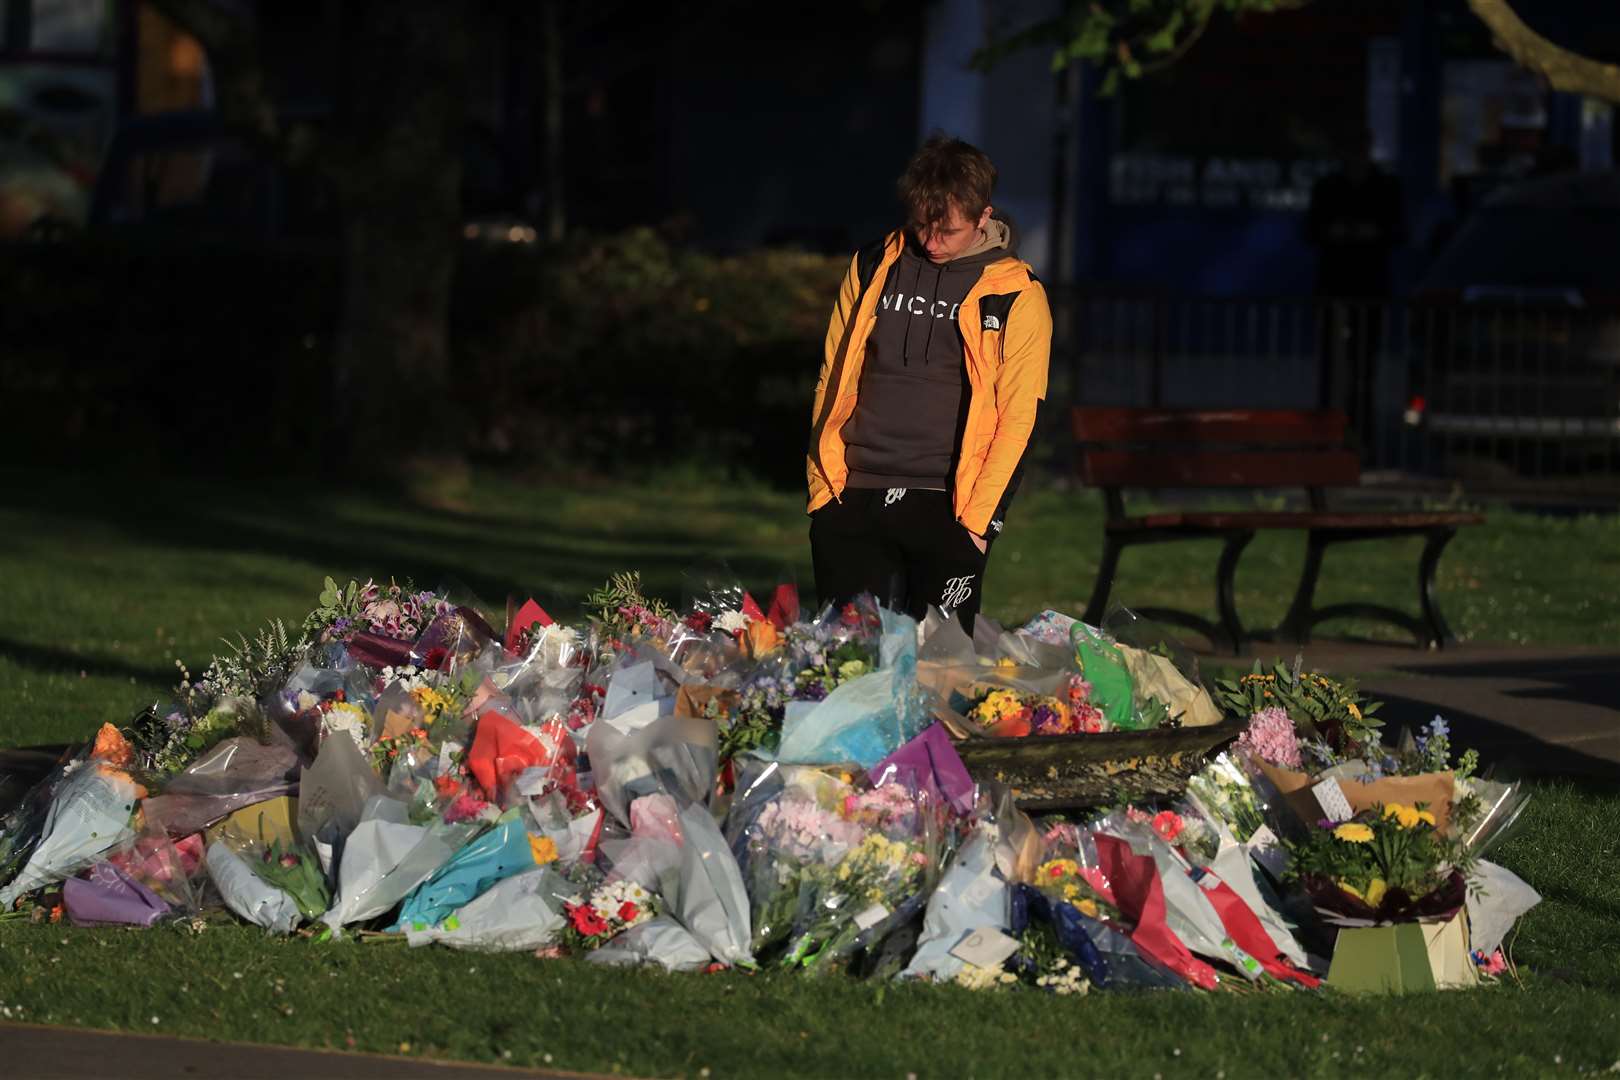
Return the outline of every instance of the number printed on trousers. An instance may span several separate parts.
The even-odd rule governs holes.
[[[971,574],[948,579],[943,590],[940,603],[943,608],[950,609],[957,608],[968,601],[973,594],[972,583],[976,576]]]

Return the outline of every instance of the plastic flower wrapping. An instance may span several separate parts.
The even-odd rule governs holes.
[[[1378,707],[1344,679],[1281,664],[1207,686],[1185,654],[1138,622],[1096,628],[1052,610],[1011,631],[982,616],[972,634],[937,610],[919,624],[866,598],[820,611],[802,610],[794,587],[779,585],[763,606],[721,568],[688,572],[679,607],[650,594],[637,574],[616,575],[585,600],[583,620],[559,621],[533,600],[508,602],[503,621],[472,600],[400,582],[327,583],[296,630],[277,622],[181,680],[174,697],[64,753],[0,814],[0,905],[6,915],[142,928],[178,918],[235,918],[276,934],[384,937],[413,945],[587,957],[593,963],[693,971],[717,965],[947,982],[985,993],[1038,992],[1074,997],[1118,989],[1248,987],[1284,993],[1378,974],[1357,933],[1416,922],[1462,936],[1467,978],[1428,956],[1444,986],[1511,976],[1511,926],[1540,899],[1531,886],[1483,858],[1523,815],[1525,792],[1481,773],[1477,754],[1457,751],[1441,717],[1389,738]],[[1080,762],[1117,770],[1190,727],[1216,730],[1179,782],[1146,798],[1130,790],[1030,817],[1019,803],[1043,804],[1041,792],[1009,788],[968,749],[1047,753],[1054,773]]]

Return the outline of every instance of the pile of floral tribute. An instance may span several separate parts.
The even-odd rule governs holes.
[[[685,969],[768,966],[947,981],[985,990],[1020,985],[1061,994],[1137,987],[1317,987],[1341,929],[1466,919],[1474,960],[1453,985],[1508,967],[1499,946],[1536,894],[1483,855],[1518,816],[1526,799],[1517,787],[1480,778],[1473,753],[1454,758],[1443,720],[1387,746],[1376,711],[1348,682],[1280,665],[1207,690],[1165,650],[1141,650],[1053,611],[1010,633],[982,618],[972,638],[937,611],[922,625],[865,600],[806,619],[787,585],[763,609],[737,586],[706,586],[679,611],[645,596],[635,574],[617,576],[589,599],[590,618],[563,626],[530,601],[509,613],[501,632],[477,608],[408,586],[327,582],[316,608],[296,631],[277,623],[179,684],[174,702],[102,729],[0,816],[0,913],[86,925],[146,926],[225,910],[274,934],[392,934],[412,945],[582,955],[592,962]],[[1073,735],[1215,721],[1223,710],[1248,720],[1246,732],[1169,803],[1034,820],[1016,808],[1015,793],[969,774],[952,748],[956,739]]]

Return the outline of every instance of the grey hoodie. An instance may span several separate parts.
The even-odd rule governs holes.
[[[963,344],[956,320],[960,304],[977,282],[984,267],[1016,253],[1016,238],[1008,222],[993,217],[986,229],[986,238],[954,261],[937,265],[909,241],[883,283],[873,329],[868,339],[855,410],[841,430],[849,471],[848,486],[861,488],[922,488],[949,490],[967,385]]]

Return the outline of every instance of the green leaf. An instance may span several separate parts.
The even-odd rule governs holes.
[[[1112,67],[1106,74],[1099,90],[1100,97],[1112,97],[1117,91],[1120,78],[1120,70]]]

